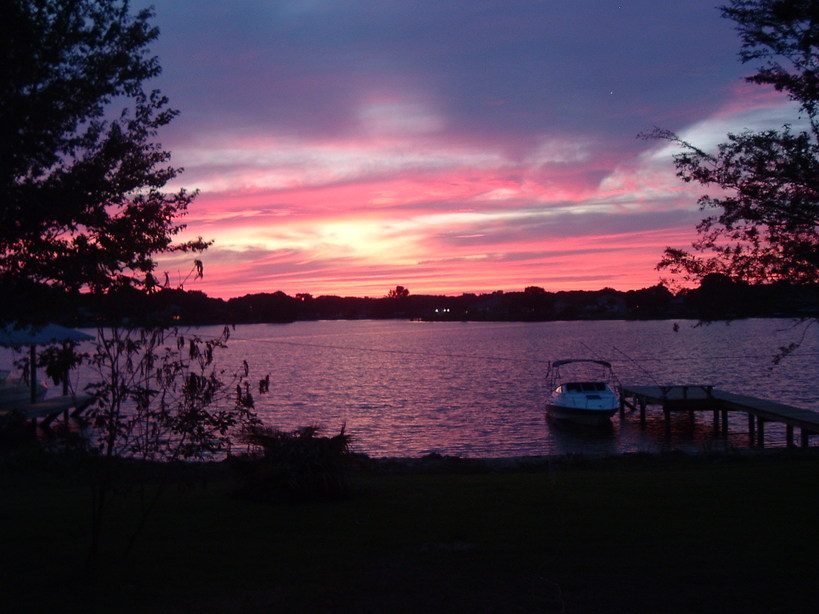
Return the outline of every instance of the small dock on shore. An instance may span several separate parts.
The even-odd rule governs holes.
[[[796,446],[794,439],[795,430],[799,428],[799,446],[809,448],[811,436],[819,435],[819,413],[772,401],[718,390],[711,385],[679,385],[657,386],[623,385],[620,389],[620,416],[624,416],[626,408],[640,412],[640,424],[645,429],[647,406],[661,406],[665,417],[666,438],[671,439],[671,412],[689,412],[693,419],[694,412],[713,412],[714,433],[727,439],[728,433],[729,412],[743,413],[747,416],[750,447],[764,447],[765,423],[779,423],[785,425],[787,447]]]
[[[39,421],[40,426],[47,427],[56,419],[62,415],[67,422],[69,417],[78,418],[94,399],[91,395],[84,394],[82,395],[65,395],[54,397],[33,403],[21,403],[0,410],[0,416],[17,413],[27,420],[31,420],[35,429]]]

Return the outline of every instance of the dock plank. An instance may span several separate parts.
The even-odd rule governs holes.
[[[3,410],[3,413],[10,413],[16,411],[22,414],[27,419],[57,416],[57,415],[68,410],[74,410],[75,415],[77,411],[81,411],[89,405],[93,399],[92,395],[83,394],[81,395],[70,395],[54,397],[34,403],[23,403]]]
[[[758,416],[771,421],[783,421],[788,424],[802,428],[813,428],[819,432],[819,413],[769,400],[726,392],[720,390],[718,395],[715,395],[726,408],[741,411],[751,411]]]
[[[809,410],[765,399],[719,390],[709,385],[687,385],[649,386],[637,385],[622,385],[620,391],[621,399],[636,398],[642,403],[650,405],[661,405],[666,410],[689,410],[740,411],[754,416],[760,420],[772,422],[779,422],[789,426],[801,428],[804,432],[819,433],[819,413]]]

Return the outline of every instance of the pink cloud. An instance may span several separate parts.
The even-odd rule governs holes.
[[[428,2],[424,10],[409,10],[405,3],[300,3],[298,12],[289,5],[250,0],[240,9],[205,0],[201,23],[191,23],[190,12],[169,0],[159,0],[158,16],[168,15],[163,62],[168,93],[183,112],[168,144],[177,164],[186,168],[177,185],[202,191],[188,215],[186,235],[216,240],[204,256],[206,277],[194,286],[223,298],[254,292],[273,292],[380,296],[399,283],[416,293],[448,294],[519,289],[536,284],[550,290],[615,288],[625,290],[653,285],[660,277],[654,267],[666,245],[686,247],[694,237],[699,189],[675,178],[670,148],[633,138],[658,123],[708,145],[719,141],[728,130],[784,117],[782,100],[741,82],[730,26],[706,0],[678,3],[621,3],[586,12],[574,3]],[[166,258],[161,264],[182,279],[190,264],[183,258]],[[692,31],[700,33],[699,42],[680,55]]]
[[[453,293],[519,289],[536,284],[551,290],[615,288],[624,290],[653,285],[660,278],[654,267],[666,245],[688,245],[695,221],[681,227],[678,211],[695,211],[695,197],[675,180],[669,159],[659,161],[648,153],[605,170],[612,157],[589,148],[580,156],[577,149],[564,157],[542,153],[527,160],[511,160],[497,152],[443,152],[438,148],[412,150],[413,165],[373,161],[374,173],[365,160],[368,146],[322,144],[322,151],[353,152],[345,178],[318,178],[311,168],[291,167],[293,181],[273,188],[246,179],[267,169],[240,170],[244,179],[231,190],[203,192],[191,211],[187,234],[217,241],[205,255],[206,277],[195,286],[214,296],[228,297],[255,292],[272,292],[379,296],[399,283],[418,293]],[[275,156],[269,170],[277,171]],[[301,157],[313,147],[307,143]]]

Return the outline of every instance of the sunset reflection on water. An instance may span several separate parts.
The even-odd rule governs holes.
[[[638,415],[615,416],[607,429],[579,429],[547,422],[543,411],[545,370],[550,360],[572,357],[594,357],[611,361],[620,380],[626,383],[699,383],[819,410],[819,397],[812,385],[818,375],[816,335],[808,338],[798,353],[776,368],[771,365],[775,350],[797,334],[787,320],[750,320],[696,327],[694,322],[679,322],[679,333],[670,321],[618,321],[518,323],[428,323],[397,321],[330,321],[237,327],[224,361],[247,359],[255,376],[271,375],[271,393],[257,399],[257,408],[264,422],[285,430],[315,423],[331,434],[346,425],[356,450],[374,456],[415,456],[434,453],[471,457],[506,457],[551,454],[606,454],[680,448],[695,451],[727,444],[713,439],[710,411],[698,414],[692,424],[687,414],[674,417],[672,442],[665,442],[661,411],[650,412],[646,430],[640,430]],[[747,446],[747,421],[735,417],[727,445]],[[768,429],[769,445],[781,445],[784,435],[774,426]]]
[[[800,337],[791,320],[757,319],[699,326],[693,321],[573,321],[536,323],[448,322],[429,323],[392,320],[321,321],[236,326],[226,348],[217,354],[218,365],[226,374],[240,370],[243,359],[249,363],[251,381],[270,375],[270,392],[256,396],[256,409],[265,424],[285,430],[316,424],[329,436],[344,427],[353,438],[353,450],[377,457],[415,457],[432,453],[469,457],[511,457],[562,454],[599,455],[670,450],[693,452],[748,446],[748,423],[744,414],[731,413],[727,442],[714,436],[712,411],[698,412],[692,422],[687,412],[672,415],[672,441],[666,441],[662,409],[649,407],[646,428],[641,430],[638,412],[615,415],[604,429],[580,428],[545,420],[546,372],[549,361],[567,358],[595,358],[610,361],[623,384],[709,384],[726,391],[756,396],[819,411],[819,335],[811,329],[799,350],[776,367],[772,362],[777,349]],[[786,427],[770,422],[764,431],[767,446],[784,446]],[[216,337],[223,327],[205,327],[192,331],[203,337]],[[81,369],[75,377],[78,390],[89,375]],[[3,365],[12,363],[11,351],[2,349]]]

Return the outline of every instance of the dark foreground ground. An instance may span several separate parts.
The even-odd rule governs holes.
[[[232,499],[230,475],[217,469],[188,488],[173,488],[162,498],[130,557],[120,555],[140,502],[137,492],[123,493],[114,500],[97,573],[89,577],[85,567],[90,523],[90,493],[71,469],[43,462],[4,461],[0,480],[0,612],[235,613],[302,612],[397,613],[462,612],[688,613],[733,612],[815,612],[819,599],[819,455],[783,453],[737,457],[673,458],[644,457],[587,462],[542,462],[515,468],[459,463],[417,464],[381,463],[379,470],[363,469],[351,478],[351,494],[344,500],[295,504],[254,502]]]

